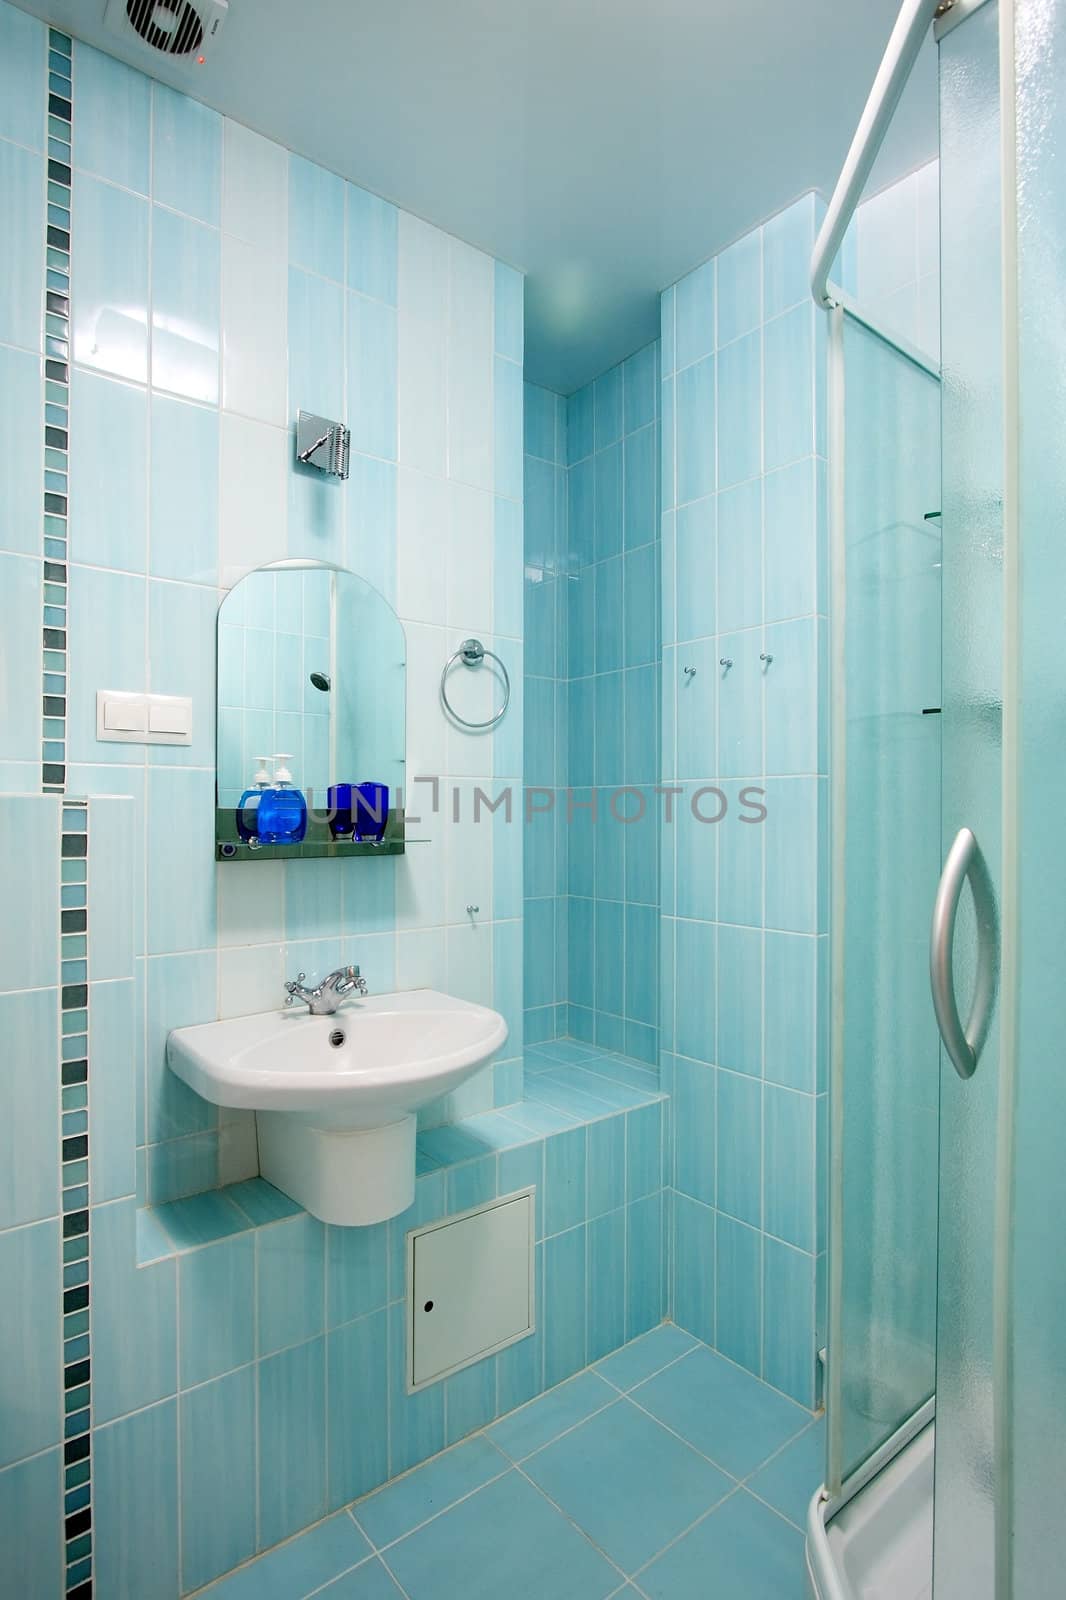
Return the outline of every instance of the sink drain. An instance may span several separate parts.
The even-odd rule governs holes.
[[[338,1028],[331,1031],[329,1038],[329,1042],[332,1047],[338,1048],[344,1044],[346,1036],[343,1030]]]

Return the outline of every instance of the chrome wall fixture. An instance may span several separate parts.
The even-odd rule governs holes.
[[[508,708],[511,690],[509,674],[503,660],[492,651],[486,650],[481,641],[475,638],[467,638],[448,659],[443,668],[440,681],[440,697],[445,710],[456,724],[473,731],[484,731],[493,727],[501,720]],[[495,662],[503,679],[503,700],[489,718],[481,721],[473,721],[461,716],[450,703],[447,692],[447,681],[450,670],[458,661],[470,668],[478,668],[487,660]]]
[[[296,452],[299,463],[319,470],[329,476],[347,480],[349,474],[350,430],[339,422],[300,410],[297,419]]]

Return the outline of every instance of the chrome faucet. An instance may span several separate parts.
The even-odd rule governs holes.
[[[316,1016],[333,1014],[347,997],[354,993],[367,995],[367,985],[357,965],[349,965],[333,971],[312,988],[305,986],[306,973],[300,972],[296,979],[286,982],[284,986],[288,996],[286,1005],[291,1006],[297,999],[306,1003],[310,1014]]]

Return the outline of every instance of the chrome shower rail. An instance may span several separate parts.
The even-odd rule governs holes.
[[[943,0],[904,0],[816,241],[811,260],[811,290],[816,303],[828,309],[837,303],[829,289],[828,274],[839,250],[927,32],[937,14],[947,9]]]

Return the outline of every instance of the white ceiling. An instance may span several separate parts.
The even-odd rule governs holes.
[[[658,333],[657,291],[808,189],[831,191],[898,9],[899,0],[780,0],[772,7],[745,0],[523,0],[232,0],[225,32],[204,68],[173,68],[103,28],[104,0],[18,0],[28,10],[194,94],[208,104],[526,271],[527,377],[568,393]],[[874,181],[879,187],[936,154],[936,60],[929,44],[902,104]]]

